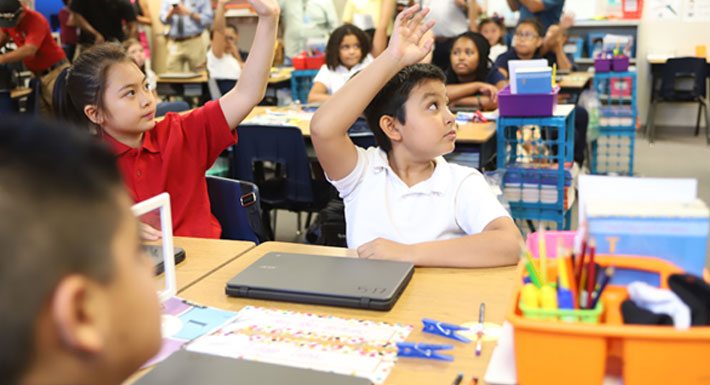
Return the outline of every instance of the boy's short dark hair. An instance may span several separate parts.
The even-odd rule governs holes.
[[[237,26],[232,24],[227,23],[226,25],[226,29],[231,29],[236,33],[234,34],[239,35],[239,31]],[[214,29],[212,28],[210,28],[209,33],[209,39],[212,40],[213,38],[214,33]]]
[[[438,80],[445,84],[445,76],[441,69],[431,64],[426,64],[418,63],[404,68],[385,84],[366,108],[364,112],[366,119],[371,130],[374,134],[377,144],[381,149],[388,153],[393,148],[390,140],[382,130],[379,125],[380,118],[384,115],[388,115],[393,117],[403,124],[406,124],[406,112],[405,105],[413,88],[425,80]]]
[[[515,31],[520,25],[527,24],[532,25],[536,30],[537,33],[539,37],[544,37],[543,33],[544,29],[542,24],[539,18],[535,17],[528,17],[518,22],[516,26]]]
[[[84,275],[103,283],[109,283],[114,275],[114,270],[111,244],[122,217],[119,198],[122,191],[121,179],[112,154],[85,133],[62,126],[56,126],[36,120],[20,120],[16,118],[0,122],[0,243],[2,250],[0,261],[0,366],[0,384],[14,384],[33,362],[36,319],[55,287],[63,277],[74,273]]]
[[[334,30],[330,36],[326,47],[325,58],[326,64],[329,69],[334,70],[337,68],[340,63],[339,54],[340,45],[344,37],[348,35],[355,35],[360,44],[362,55],[360,59],[361,63],[371,51],[371,41],[369,36],[362,30],[356,26],[351,24],[344,24]]]

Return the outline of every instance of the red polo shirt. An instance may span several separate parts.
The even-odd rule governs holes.
[[[35,73],[40,73],[48,69],[53,65],[65,58],[65,53],[51,35],[49,23],[43,15],[30,9],[24,8],[24,15],[20,23],[12,28],[1,28],[3,32],[7,33],[13,40],[18,47],[30,44],[38,47],[38,51],[35,55],[24,60],[24,63],[29,70]]]
[[[219,238],[221,234],[221,227],[211,212],[205,177],[205,173],[215,161],[219,154],[237,141],[236,130],[231,130],[226,121],[218,101],[212,101],[188,114],[168,113],[153,129],[145,133],[141,148],[130,148],[104,133],[104,138],[111,146],[117,156],[118,165],[123,175],[125,183],[135,202],[139,202],[164,192],[169,192],[170,196],[174,235],[208,238]]]

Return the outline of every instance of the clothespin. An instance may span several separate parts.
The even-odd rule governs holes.
[[[453,345],[428,344],[412,342],[397,342],[398,354],[399,357],[407,357],[442,360],[447,361],[452,361],[454,360],[453,356],[441,354],[436,351],[441,350],[448,350],[453,349]]]
[[[488,120],[479,110],[475,110],[477,111],[474,111],[474,116],[472,120],[476,122],[486,123]]]
[[[458,325],[441,322],[426,318],[425,317],[422,321],[424,325],[423,330],[425,332],[440,335],[449,338],[468,343],[471,341],[468,338],[458,335],[454,332],[462,330],[469,330],[469,329]]]

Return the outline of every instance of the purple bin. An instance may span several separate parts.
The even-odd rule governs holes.
[[[611,59],[596,57],[594,61],[595,72],[599,73],[604,72],[610,72],[611,70],[612,63],[612,59]]]
[[[618,72],[624,72],[628,70],[629,64],[629,57],[627,56],[622,55],[620,56],[615,56],[612,60],[612,67],[613,71]]]
[[[549,93],[535,94],[511,94],[510,85],[508,85],[497,93],[498,99],[499,115],[507,117],[529,117],[552,116],[558,100],[559,85],[553,86],[553,91]]]

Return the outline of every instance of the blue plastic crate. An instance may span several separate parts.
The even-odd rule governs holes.
[[[571,176],[565,166],[569,166],[573,163],[574,137],[574,106],[559,105],[552,117],[499,117],[497,124],[497,165],[499,169],[505,169],[503,188],[514,219],[548,220],[557,222],[558,229],[569,229],[569,204],[565,205],[565,188],[570,188]]]
[[[592,153],[590,159],[590,172],[593,174],[600,174],[633,175],[635,140],[635,131],[601,131],[600,135],[596,140],[592,142]]]
[[[307,103],[308,95],[312,86],[313,80],[319,70],[302,70],[298,71],[292,71],[291,82],[292,96],[294,101],[297,101],[303,104]]]

